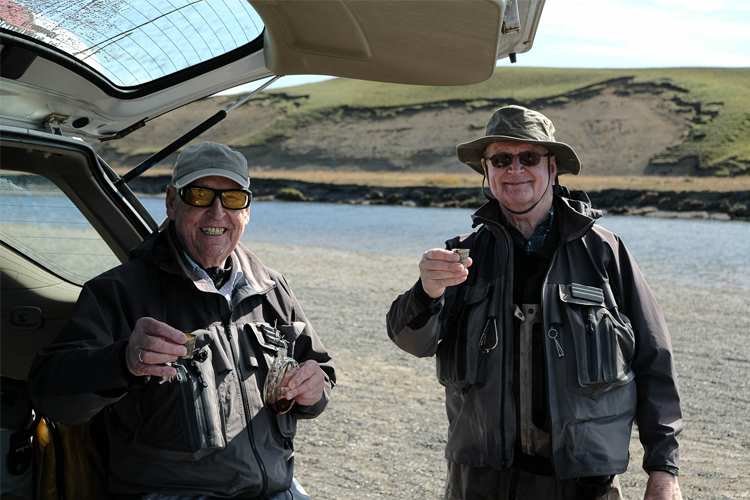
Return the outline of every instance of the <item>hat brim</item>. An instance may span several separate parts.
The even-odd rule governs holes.
[[[198,179],[211,176],[217,176],[229,179],[239,184],[244,189],[246,189],[250,186],[248,180],[233,172],[222,169],[208,168],[192,172],[177,180],[177,182],[172,186],[177,189],[184,187]]]
[[[494,135],[479,138],[469,142],[459,144],[456,149],[459,160],[469,166],[474,170],[483,175],[484,173],[481,160],[486,149],[491,143],[498,142],[523,142],[537,144],[544,146],[553,154],[555,155],[558,175],[566,174],[579,175],[581,168],[580,160],[574,150],[568,145],[564,143],[551,141],[540,141],[528,139],[520,139],[515,137]]]

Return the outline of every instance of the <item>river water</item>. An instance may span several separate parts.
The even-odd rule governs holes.
[[[445,239],[471,231],[471,210],[388,206],[369,206],[313,203],[253,202],[250,212],[250,221],[241,240],[252,249],[252,242],[279,243],[413,256],[416,264],[425,250],[437,247],[443,248]],[[607,215],[597,223],[620,236],[633,255],[647,279],[654,282],[705,287],[724,287],[744,293],[750,293],[750,224],[745,222],[648,218]],[[166,217],[163,198],[147,198],[141,200],[157,222]]]

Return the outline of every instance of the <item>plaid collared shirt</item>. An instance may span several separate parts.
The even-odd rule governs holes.
[[[520,231],[509,221],[501,211],[501,220],[504,226],[507,228],[514,240],[521,244],[522,247],[527,255],[533,252],[541,249],[553,223],[554,217],[554,206],[552,206],[546,218],[536,226],[535,231],[529,239],[526,239]]]
[[[216,289],[215,283],[213,281],[206,272],[206,271],[193,261],[187,253],[183,251],[187,261],[199,277],[207,282],[212,290],[210,291],[215,291],[222,295],[227,301],[231,310],[232,308],[232,300],[234,293],[244,276],[242,271],[239,267],[237,260],[233,258],[233,265],[232,274],[234,275],[234,279],[232,279],[232,275],[220,289]]]

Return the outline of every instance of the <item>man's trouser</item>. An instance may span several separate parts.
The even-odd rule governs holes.
[[[622,500],[618,476],[557,480],[553,477],[530,474],[512,469],[501,471],[491,468],[478,468],[449,462],[446,484],[445,500],[535,500],[539,499],[550,500]]]

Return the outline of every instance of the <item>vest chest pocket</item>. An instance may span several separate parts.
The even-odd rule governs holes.
[[[627,317],[619,313],[607,284],[602,288],[575,284],[560,285],[559,294],[564,313],[564,323],[561,327],[563,340],[565,346],[568,381],[568,388],[572,391],[596,398],[615,387],[623,385],[632,380],[634,376],[630,366],[634,354],[635,342],[633,330]]]
[[[444,386],[458,392],[463,392],[473,385],[483,383],[484,379],[481,356],[492,350],[498,343],[497,319],[489,317],[490,308],[494,287],[489,281],[480,280],[473,286],[460,290],[456,309],[453,317],[448,320],[446,337],[441,340],[436,353],[436,365],[438,381]]]
[[[223,420],[218,407],[217,378],[212,351],[207,344],[195,350],[192,359],[180,359],[172,365],[177,371],[176,375],[163,381],[153,380],[143,389],[140,399],[140,410],[143,421],[138,430],[139,439],[137,444],[143,451],[155,456],[175,460],[196,460],[208,455],[225,446],[226,442],[223,429]]]

